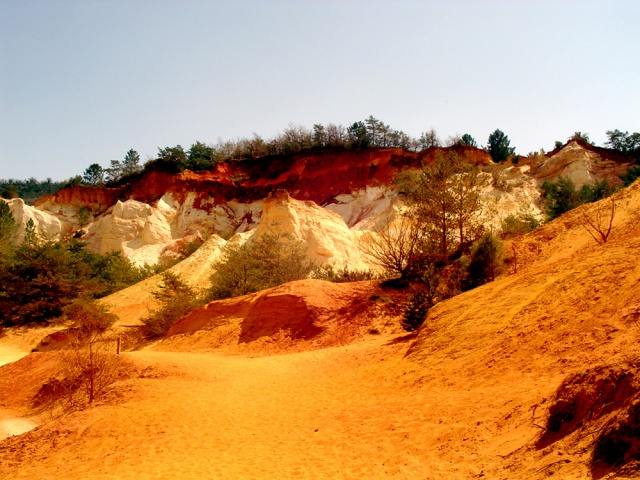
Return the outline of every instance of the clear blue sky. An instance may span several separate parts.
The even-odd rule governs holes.
[[[0,178],[64,179],[81,173],[93,162],[107,167],[111,159],[122,159],[129,148],[136,149],[144,160],[164,147],[252,136],[253,131],[268,139],[291,123],[311,127],[315,123],[348,124],[371,115],[414,136],[433,127],[441,137],[469,132],[482,145],[495,128],[503,130],[521,155],[542,148],[547,150],[577,131],[587,132],[598,145],[604,143],[606,129],[640,131],[640,1],[479,1],[412,1],[396,0],[342,1],[268,0],[200,1],[0,0]]]

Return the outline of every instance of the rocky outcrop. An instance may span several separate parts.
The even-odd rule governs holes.
[[[611,186],[615,187],[623,185],[618,175],[625,173],[632,162],[628,158],[607,149],[596,147],[578,139],[572,139],[564,146],[551,152],[545,156],[544,160],[533,165],[530,172],[540,183],[545,180],[554,181],[561,176],[568,178],[579,188],[586,184],[594,185],[596,181],[606,180]]]
[[[25,204],[23,200],[19,198],[8,200],[0,199],[0,201],[5,201],[8,205],[17,225],[17,240],[21,241],[24,236],[25,229],[29,220],[33,221],[37,235],[41,238],[49,240],[59,240],[73,231],[73,223],[67,220],[64,216],[60,217]]]
[[[350,230],[339,215],[321,208],[312,202],[295,200],[285,192],[279,191],[265,199],[260,224],[254,230],[237,234],[227,241],[216,235],[212,235],[193,254],[170,269],[192,287],[203,290],[210,286],[209,278],[214,270],[214,262],[220,258],[224,247],[228,242],[238,244],[255,241],[265,234],[284,234],[303,244],[307,250],[307,256],[319,266],[332,265],[338,269],[363,270],[377,269],[375,265],[362,255],[358,247],[358,242],[361,232]],[[160,285],[161,276],[157,275],[100,300],[102,304],[109,306],[111,312],[119,316],[121,324],[129,325],[138,323],[155,304],[152,294]],[[145,210],[133,204],[130,212],[121,214],[116,219],[127,215],[137,220],[143,217]],[[138,240],[131,240],[128,245]],[[143,257],[137,256],[138,262]],[[147,250],[153,247],[148,245]]]
[[[358,247],[359,232],[349,229],[342,217],[331,211],[323,209],[311,201],[304,202],[294,199],[282,190],[271,195],[265,200],[261,220],[252,238],[258,238],[265,233],[286,234],[307,247],[307,256],[318,265],[325,265],[330,264],[340,269],[345,268],[356,270],[368,270],[375,267],[363,257]]]

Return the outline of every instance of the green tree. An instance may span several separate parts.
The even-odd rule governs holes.
[[[104,179],[105,173],[102,167],[99,164],[95,163],[89,166],[84,172],[82,178],[84,184],[91,186],[102,186],[104,183]]]
[[[115,183],[121,179],[123,175],[123,168],[122,163],[118,160],[110,160],[110,167],[105,170],[106,181],[109,183]]]
[[[141,171],[142,167],[139,165],[140,157],[137,151],[130,149],[125,155],[124,159],[122,163],[122,176],[130,175]]]
[[[429,241],[434,246],[433,250],[439,253],[442,258],[446,258],[451,252],[451,244],[453,240],[454,226],[453,211],[454,207],[452,195],[449,190],[450,182],[455,170],[454,165],[448,158],[438,153],[434,162],[426,167],[417,176],[411,172],[399,177],[401,193],[405,196],[410,208],[409,215],[416,218]]]
[[[178,145],[174,147],[166,147],[162,149],[159,149],[157,160],[167,165],[171,166],[180,170],[185,167],[186,159],[186,155],[181,145]]]
[[[384,123],[370,115],[365,121],[367,135],[371,146],[385,146],[381,145],[383,132],[386,133],[389,131],[385,127]]]
[[[588,133],[583,133],[579,131],[575,131],[573,136],[569,137],[570,138],[567,140],[571,140],[576,139],[584,142],[590,145],[593,145],[593,143],[590,139]]]
[[[18,198],[19,196],[19,192],[18,188],[14,185],[6,185],[0,192],[0,197],[1,197],[5,199],[11,199]]]
[[[367,128],[363,122],[355,122],[348,128],[347,132],[349,140],[349,144],[353,147],[365,149],[369,147],[370,143],[370,138],[367,131]]]
[[[612,131],[606,131],[607,139],[604,145],[623,154],[636,156],[636,158],[640,157],[640,133],[636,132],[630,134],[617,129]]]
[[[488,184],[488,178],[481,173],[478,167],[474,165],[465,157],[461,158],[454,152],[450,152],[446,155],[437,153],[434,163],[427,165],[419,175],[411,173],[404,174],[399,177],[400,192],[406,199],[410,208],[410,215],[414,216],[420,223],[425,235],[433,245],[432,250],[438,253],[441,258],[447,258],[453,251],[457,235],[458,247],[464,247],[469,237],[473,240],[479,227],[479,217],[483,207],[481,200],[482,189]]]
[[[164,336],[169,330],[174,323],[192,311],[204,304],[202,297],[199,292],[190,287],[176,274],[166,270],[162,275],[162,280],[160,286],[153,294],[154,298],[159,302],[159,308],[150,312],[148,316],[142,319],[144,333],[149,338],[153,338]]]
[[[406,304],[403,313],[403,317],[401,321],[401,325],[405,331],[410,332],[416,331],[424,322],[429,310],[433,305],[432,301],[428,298],[427,294],[421,291],[418,291],[412,295]]]
[[[461,139],[463,144],[469,146],[476,147],[478,146],[476,141],[470,134],[466,133],[461,137]]]
[[[24,242],[0,257],[0,326],[7,326],[46,322],[60,317],[66,306],[77,298],[92,299],[103,296],[142,280],[147,273],[133,266],[122,254],[113,252],[105,255],[94,254],[86,251],[83,244],[75,239],[58,242],[49,241],[38,238],[34,223],[28,222]]]
[[[327,143],[327,133],[325,127],[321,124],[313,124],[313,147],[325,147]]]
[[[545,181],[541,187],[547,205],[546,210],[547,218],[550,220],[554,219],[580,205],[582,201],[580,193],[576,188],[574,183],[568,177],[559,177],[556,182]]]
[[[502,238],[510,238],[522,234],[528,233],[534,230],[540,226],[540,222],[533,214],[530,210],[522,209],[516,213],[507,215],[501,222],[501,232]]]
[[[629,168],[626,173],[619,176],[623,182],[625,187],[631,185],[636,179],[640,177],[640,165],[634,165]]]
[[[232,244],[225,246],[221,259],[213,264],[214,273],[210,277],[212,286],[209,292],[209,299],[214,300],[244,295],[292,281],[307,278],[315,267],[315,264],[307,259],[306,250],[302,243],[294,240],[289,235],[279,235],[266,233],[254,240],[250,240],[242,245]]]
[[[210,169],[215,163],[215,153],[213,147],[207,145],[198,141],[192,145],[187,153],[186,165],[188,169],[195,171],[200,171]]]
[[[507,135],[505,135],[501,130],[497,129],[492,133],[488,137],[487,149],[494,162],[498,163],[506,161],[514,152],[515,148],[510,146],[510,141]]]
[[[424,150],[433,147],[438,147],[442,146],[442,142],[438,136],[436,131],[433,127],[428,131],[422,133],[418,141],[419,149]]]
[[[448,157],[454,166],[454,173],[449,182],[449,192],[451,196],[453,221],[457,230],[459,243],[461,250],[465,248],[469,240],[477,238],[477,232],[481,229],[480,216],[483,211],[484,206],[481,195],[484,189],[489,186],[490,177],[482,173],[478,167],[472,164],[470,160],[461,158],[453,152]]]

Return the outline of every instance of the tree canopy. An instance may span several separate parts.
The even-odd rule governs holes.
[[[510,147],[510,141],[507,135],[497,128],[493,133],[490,134],[488,138],[487,149],[494,162],[505,162],[515,151],[515,147]]]

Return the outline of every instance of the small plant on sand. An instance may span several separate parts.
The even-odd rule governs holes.
[[[582,217],[583,223],[581,224],[599,245],[606,243],[611,232],[613,220],[615,215],[615,200],[612,196],[610,199],[610,206],[602,205],[595,206],[591,211],[584,210],[582,213]]]
[[[34,399],[34,406],[47,410],[53,414],[59,411],[63,413],[84,408],[92,404],[104,394],[107,388],[123,374],[123,363],[116,353],[116,340],[114,336],[107,334],[107,328],[112,324],[116,317],[94,302],[77,301],[65,308],[65,317],[75,325],[69,331],[69,348],[62,353],[63,367],[61,372],[43,385]]]

